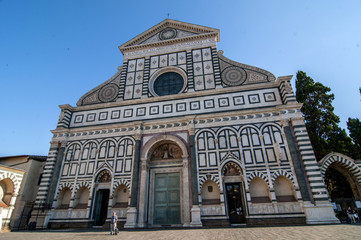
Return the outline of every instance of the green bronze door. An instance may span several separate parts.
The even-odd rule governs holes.
[[[166,225],[177,224],[181,224],[180,217],[180,184],[179,173],[164,173],[160,174],[155,174],[154,208],[153,224]]]

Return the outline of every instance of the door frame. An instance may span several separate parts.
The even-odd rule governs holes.
[[[240,184],[241,196],[241,202],[244,214],[244,223],[241,223],[239,224],[243,224],[247,223],[247,218],[249,214],[248,208],[247,199],[245,188],[245,184],[241,176],[223,176],[223,187],[224,191],[225,207],[226,214],[228,221],[229,219],[229,215],[228,198],[226,190],[226,184],[238,183]]]
[[[225,194],[226,206],[226,210],[227,216],[230,222],[229,207],[229,202],[227,190],[227,185],[232,185],[239,184],[240,188],[240,196],[241,206],[243,213],[244,222],[236,223],[232,223],[235,224],[245,224],[246,222],[246,215],[247,217],[246,210],[245,197],[244,186],[243,182],[242,182],[236,181],[238,182],[225,182],[224,184]]]

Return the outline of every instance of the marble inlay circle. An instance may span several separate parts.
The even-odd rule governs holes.
[[[168,28],[166,29],[165,29],[159,33],[159,36],[160,40],[167,40],[171,39],[176,38],[177,34],[177,30],[176,29]]]
[[[117,97],[118,93],[118,86],[115,84],[112,83],[105,86],[100,90],[99,95],[99,99],[103,102],[109,102],[113,100]]]
[[[222,72],[222,79],[225,84],[232,86],[236,86],[240,85],[245,82],[247,74],[246,73],[242,68],[233,67],[229,67]]]

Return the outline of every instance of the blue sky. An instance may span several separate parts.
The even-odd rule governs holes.
[[[347,117],[361,118],[361,97],[359,91],[361,84],[361,77],[358,71],[361,69],[361,0],[338,1],[334,0],[302,1],[277,1],[226,0],[138,1],[112,0],[42,0],[0,0],[0,156],[28,154],[33,155],[47,155],[52,134],[50,130],[55,129],[60,111],[57,105],[68,104],[75,106],[78,99],[86,92],[107,80],[116,73],[116,68],[122,64],[122,55],[117,47],[167,18],[168,13],[172,19],[220,29],[221,39],[218,45],[218,50],[223,50],[226,57],[236,61],[268,70],[276,76],[295,75],[298,70],[304,71],[315,80],[331,88],[335,96],[334,102],[335,112],[341,119],[341,127],[346,128]]]

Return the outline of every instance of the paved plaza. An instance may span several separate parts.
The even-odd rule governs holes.
[[[35,231],[25,232],[6,232],[0,234],[0,240],[64,240],[68,239],[79,240],[83,239],[92,240],[106,240],[110,239],[135,240],[143,239],[152,240],[159,240],[194,239],[201,240],[220,239],[224,240],[231,239],[245,239],[249,240],[258,239],[275,239],[279,240],[302,239],[312,240],[317,239],[361,239],[361,225],[352,225],[341,224],[337,225],[298,226],[286,227],[261,227],[223,228],[201,229],[182,229],[160,230],[121,230],[118,236],[111,236],[108,231],[101,231],[85,230],[81,231],[71,230]]]

